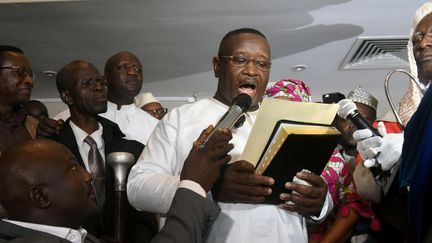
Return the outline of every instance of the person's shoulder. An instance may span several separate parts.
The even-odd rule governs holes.
[[[0,243],[2,242],[15,243],[58,243],[70,243],[70,241],[60,238],[56,238],[53,236],[25,236],[27,237],[22,237],[14,239],[15,240],[1,241],[0,239]]]
[[[185,104],[181,106],[173,108],[169,113],[173,113],[177,112],[181,114],[196,113],[201,113],[206,111],[210,111],[222,105],[217,101],[211,98],[205,98],[192,103]]]
[[[53,235],[43,232],[23,227],[12,223],[6,222],[0,220],[0,243],[4,242],[13,243],[30,243],[28,242],[37,243],[69,243],[69,241]]]

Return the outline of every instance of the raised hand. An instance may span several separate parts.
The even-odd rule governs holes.
[[[60,119],[61,120],[55,120],[48,117],[44,117],[41,121],[40,119],[37,129],[37,133],[36,133],[38,138],[46,138],[55,135],[57,135],[59,132],[64,123],[64,121]]]
[[[191,180],[196,182],[201,185],[206,192],[209,191],[219,176],[221,167],[230,161],[231,157],[228,153],[230,151],[234,148],[234,145],[228,142],[233,138],[230,130],[225,128],[223,129],[218,129],[210,138],[206,143],[205,146],[201,146],[202,143],[213,130],[213,126],[210,126],[202,132],[199,138],[195,141],[189,154],[185,161],[180,177],[181,180]]]

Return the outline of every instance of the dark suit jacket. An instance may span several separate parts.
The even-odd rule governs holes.
[[[188,189],[183,188],[179,188],[176,192],[172,203],[170,209],[167,214],[167,219],[165,225],[152,241],[152,243],[167,243],[171,242],[180,243],[194,243],[204,242],[208,234],[210,229],[220,212],[219,207],[213,202]]]
[[[0,243],[8,242],[21,243],[71,243],[67,240],[47,233],[26,228],[7,222],[0,220]],[[85,242],[88,243],[100,243],[100,241],[91,235],[87,235]]]
[[[126,218],[125,232],[126,242],[150,242],[151,238],[158,232],[158,226],[154,214],[137,211],[127,202],[126,211],[127,211]],[[112,152],[128,152],[133,154],[136,160],[138,159],[144,147],[144,145],[134,140],[129,140],[122,138],[125,136],[121,131],[116,123],[102,117],[98,116],[98,121],[103,127],[103,132],[102,137],[105,143],[105,156]],[[108,166],[106,166],[106,200],[102,215],[103,216],[102,225],[98,224],[101,220],[93,219],[91,223],[84,225],[85,229],[92,234],[99,237],[101,234],[113,236],[114,220],[114,171]],[[81,166],[85,167],[83,160],[81,157],[76,139],[70,124],[70,119],[68,119],[61,129],[59,134],[51,137],[53,139],[63,144],[70,149],[77,159]]]

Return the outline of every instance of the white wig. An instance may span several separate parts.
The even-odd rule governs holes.
[[[401,100],[399,104],[399,115],[404,125],[406,125],[416,110],[421,100],[421,91],[417,87],[412,79],[409,83],[408,90]],[[413,21],[412,28],[410,33],[409,40],[407,45],[407,49],[409,65],[411,74],[415,77],[418,77],[418,73],[417,66],[414,55],[412,40],[414,32],[417,26],[424,17],[432,12],[432,2],[430,1],[423,4],[416,12]],[[422,89],[426,89],[425,85],[421,84]]]

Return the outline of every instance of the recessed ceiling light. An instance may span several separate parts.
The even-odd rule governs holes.
[[[47,77],[54,77],[58,74],[56,73],[58,72],[50,70],[46,70],[42,72],[44,73],[43,74]]]
[[[302,64],[298,65],[296,65],[292,67],[292,70],[297,72],[301,72],[306,70],[307,68],[307,66]]]

